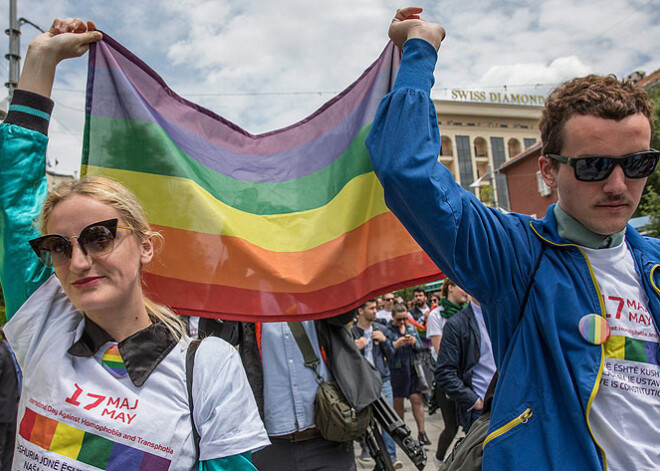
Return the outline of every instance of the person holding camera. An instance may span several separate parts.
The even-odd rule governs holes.
[[[402,420],[404,419],[404,399],[408,398],[411,403],[411,407],[418,430],[418,440],[424,445],[431,444],[425,432],[424,423],[424,408],[417,375],[415,371],[415,360],[423,351],[422,343],[415,327],[407,323],[408,317],[406,305],[396,303],[392,312],[392,319],[387,325],[386,335],[394,347],[394,354],[388,358],[388,364],[390,368],[395,410]]]

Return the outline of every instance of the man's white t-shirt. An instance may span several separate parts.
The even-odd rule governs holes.
[[[385,321],[385,323],[389,322],[392,318],[392,313],[391,311],[383,310],[379,310],[376,314],[377,319],[381,319]]]
[[[364,355],[368,362],[372,365],[374,365],[373,346],[373,328],[371,325],[368,329],[364,330],[363,336],[367,340],[367,344],[364,348]]]
[[[591,263],[602,294],[611,334],[605,345],[604,367],[599,388],[591,409],[589,418],[594,437],[605,452],[608,471],[655,470],[660,466],[660,448],[657,441],[660,436],[660,368],[658,364],[658,332],[647,309],[647,299],[641,286],[639,276],[635,269],[634,261],[627,245],[624,243],[617,247],[599,250],[584,248]]]
[[[444,318],[441,314],[444,309],[442,306],[438,306],[431,311],[427,319],[426,330],[426,337],[430,339],[431,337],[436,336],[442,336],[444,327],[448,319]],[[433,347],[433,354],[436,361],[438,353]]]
[[[102,366],[103,356],[112,341],[103,346],[91,357],[72,356],[67,350],[84,332],[84,318],[69,301],[54,275],[26,301],[4,329],[25,374],[18,415],[18,432],[12,470],[74,470],[97,471],[101,469],[146,470],[191,470],[196,460],[185,375],[185,357],[190,339],[181,339],[157,365],[141,387],[135,386],[128,375],[116,378]],[[201,437],[199,459],[203,461],[235,455],[265,447],[269,442],[237,351],[222,339],[212,338],[203,341],[197,350],[193,378],[194,420]]]

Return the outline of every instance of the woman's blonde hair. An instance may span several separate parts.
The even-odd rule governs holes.
[[[104,177],[93,176],[62,184],[57,187],[49,193],[43,205],[39,225],[42,234],[46,234],[48,222],[54,207],[59,203],[77,195],[83,195],[110,206],[117,210],[121,216],[122,223],[131,228],[139,245],[149,239],[162,240],[162,236],[158,233],[151,230],[144,210],[133,193],[117,181]],[[149,316],[163,322],[173,335],[178,339],[185,335],[186,329],[181,319],[167,307],[154,302],[145,295],[143,295],[144,304]]]

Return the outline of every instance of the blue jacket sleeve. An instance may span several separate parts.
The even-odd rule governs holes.
[[[46,135],[48,119],[52,108],[52,102],[44,97],[16,90],[13,101],[6,119],[0,127],[0,280],[5,298],[7,318],[10,318],[33,292],[51,275],[52,271],[43,266],[31,249],[28,241],[40,235],[35,223],[47,193],[45,165],[45,156],[48,139]]]
[[[441,145],[435,106],[429,96],[437,54],[432,45],[421,39],[411,39],[405,42],[401,65],[393,90],[381,102],[367,140],[373,168],[384,188],[386,203],[423,249],[446,275],[484,304],[493,306],[498,300],[508,296],[508,307],[515,307],[505,314],[507,325],[512,330],[517,320],[515,306],[522,288],[533,267],[533,260],[530,256],[531,232],[528,227],[531,217],[514,214],[504,214],[492,208],[485,207],[474,195],[459,186],[448,169],[438,161]]]
[[[199,471],[257,471],[257,469],[251,462],[251,452],[246,452],[238,455],[204,461],[199,462]]]

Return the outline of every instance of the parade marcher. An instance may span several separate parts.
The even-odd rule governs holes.
[[[392,311],[395,300],[395,297],[393,293],[386,293],[383,297],[383,305],[382,309],[378,310],[376,315],[377,317],[376,321],[385,325],[391,320],[392,316]]]
[[[20,386],[21,374],[13,353],[8,343],[4,338],[4,333],[0,329],[0,338],[2,338],[0,345],[0,471],[10,471],[13,458],[16,429],[16,423],[20,390]]]
[[[425,326],[428,315],[430,311],[430,308],[427,303],[427,297],[424,288],[420,287],[415,287],[413,294],[413,305],[410,310],[410,314],[413,319],[417,322],[423,326]]]
[[[436,383],[452,400],[456,408],[456,418],[466,433],[472,424],[480,415],[483,408],[486,392],[495,372],[495,366],[491,343],[485,324],[480,305],[473,299],[468,306],[447,321],[444,338],[441,343],[435,373]]]
[[[427,325],[427,335],[431,340],[436,358],[436,369],[437,367],[437,358],[443,334],[444,327],[448,319],[467,306],[468,295],[450,279],[446,277],[441,290],[441,298],[438,303],[438,307],[429,314]],[[439,437],[435,456],[439,461],[443,460],[447,450],[458,431],[458,424],[455,404],[435,382],[434,395],[435,402],[442,413],[444,428]]]
[[[178,316],[143,296],[141,270],[153,259],[156,234],[150,230],[144,211],[133,194],[120,184],[107,178],[91,177],[61,185],[47,194],[45,159],[48,125],[53,102],[49,99],[58,62],[81,55],[102,36],[89,21],[56,19],[50,29],[31,41],[20,80],[5,121],[0,127],[0,204],[2,209],[0,275],[10,320],[4,330],[24,373],[13,469],[159,469],[233,471],[254,470],[249,453],[269,443],[237,351],[221,339],[205,339],[196,350],[190,396],[187,389],[186,358],[190,341]],[[41,238],[32,222],[39,216]],[[201,438],[196,443],[193,426]]]
[[[376,304],[373,300],[369,300],[357,308],[357,321],[351,329],[357,347],[365,358],[379,371],[382,381],[382,394],[393,406],[393,392],[390,377],[390,370],[387,363],[387,358],[393,356],[395,352],[392,343],[386,336],[386,327],[376,322]],[[396,459],[396,444],[389,434],[383,430],[383,439],[386,449],[395,469],[399,469],[404,465]],[[364,460],[369,455],[367,450],[363,447],[360,458]]]
[[[515,213],[504,214],[481,203],[474,195],[456,183],[450,171],[438,161],[441,143],[435,107],[430,95],[437,52],[446,32],[441,26],[419,19],[420,8],[409,7],[398,11],[390,27],[390,37],[404,53],[393,91],[383,99],[367,140],[374,169],[383,186],[388,206],[442,271],[480,301],[490,335],[499,376],[492,406],[489,433],[484,442],[483,465],[484,471],[541,469],[601,470],[656,470],[660,457],[657,439],[660,434],[658,327],[660,323],[660,269],[660,242],[640,235],[628,222],[638,205],[647,179],[656,168],[659,152],[650,148],[652,107],[644,90],[612,76],[590,76],[574,79],[557,87],[546,100],[540,125],[543,146],[539,164],[543,181],[558,192],[558,203],[549,207],[543,220]]]
[[[442,296],[438,302],[438,307],[432,310],[428,317],[426,333],[432,344],[434,357],[437,358],[439,348],[443,333],[444,326],[448,319],[467,306],[468,294],[458,286],[450,279],[446,278],[443,284],[441,292]]]
[[[406,306],[399,304],[395,304],[392,313],[392,320],[388,323],[386,332],[388,337],[395,349],[394,354],[388,358],[388,364],[390,368],[395,410],[402,420],[404,419],[404,399],[409,398],[412,411],[418,430],[418,441],[427,446],[431,444],[425,431],[424,416],[424,407],[419,388],[419,381],[415,371],[414,362],[424,351],[416,329],[411,325],[407,323],[408,315]]]
[[[329,441],[322,436],[314,421],[315,399],[319,385],[314,371],[306,366],[303,355],[287,322],[255,323],[242,322],[233,324],[238,331],[238,348],[272,445],[253,454],[253,462],[260,471],[331,471],[338,469],[350,471],[355,469],[355,457],[352,442],[344,443]],[[316,356],[321,360],[318,369],[323,379],[336,381],[350,404],[357,410],[361,410],[380,396],[382,387],[380,376],[374,367],[367,362],[356,347],[348,325],[354,316],[354,310],[342,315],[320,320],[301,322]]]
[[[253,323],[249,322],[224,321],[225,326],[219,334],[237,346],[261,415],[272,444],[252,455],[253,462],[260,471],[314,471],[355,470],[354,443],[332,441],[325,438],[315,424],[315,401],[319,386],[319,380],[314,370],[306,365],[305,357],[292,330],[293,323],[283,322]],[[353,408],[359,412],[380,397],[382,388],[380,374],[362,355],[356,346],[348,326],[356,314],[353,310],[344,314],[320,320],[299,322],[319,363],[316,368],[323,381],[335,381]]]

